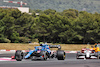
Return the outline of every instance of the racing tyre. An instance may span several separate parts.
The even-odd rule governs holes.
[[[47,52],[45,51],[41,51],[39,55],[38,53],[38,56],[43,56],[43,60],[47,60],[48,56],[47,57]]]
[[[23,52],[21,50],[17,50],[15,54],[16,60],[18,61],[22,61],[23,57]]]
[[[36,60],[35,56],[32,56],[31,59],[31,61],[35,61]]]
[[[77,52],[76,57],[76,59],[79,59],[80,52]]]
[[[98,55],[97,51],[95,54],[96,58]]]
[[[57,50],[57,59],[60,60],[64,60],[65,58],[65,52],[62,50]]]
[[[47,57],[47,53],[45,51],[43,55],[44,56],[43,59],[44,60],[46,61],[48,56]]]
[[[99,60],[100,58],[100,52],[96,53],[98,54],[97,57]]]
[[[99,52],[96,52],[95,55],[97,58],[98,59],[100,59],[100,57]]]

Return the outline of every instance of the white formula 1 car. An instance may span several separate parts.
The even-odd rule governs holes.
[[[81,52],[77,52],[76,57],[78,59],[85,59],[83,58],[88,59],[97,59],[98,57],[95,52],[95,51],[87,48],[86,49],[82,49]]]

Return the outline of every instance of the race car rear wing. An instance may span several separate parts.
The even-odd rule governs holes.
[[[61,46],[59,45],[49,45],[50,48],[58,48],[59,51],[61,48]]]

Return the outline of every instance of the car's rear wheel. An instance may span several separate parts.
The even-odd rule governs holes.
[[[97,52],[97,58],[100,59],[100,52]]]
[[[65,52],[62,50],[57,50],[57,59],[60,60],[64,60],[65,58]]]
[[[100,57],[99,52],[96,52],[95,55],[97,58],[98,59],[100,59]]]
[[[34,53],[32,57],[31,58],[32,61],[37,59],[35,58],[37,57],[41,57],[42,56],[41,60],[42,59],[43,60],[47,60],[48,56],[47,57],[47,52],[45,51],[41,51],[41,52],[36,54],[35,56]]]
[[[31,58],[31,61],[35,61],[36,59],[35,55],[34,57],[33,55]]]
[[[45,60],[46,61],[48,57],[47,54],[47,52],[43,52],[43,60]]]

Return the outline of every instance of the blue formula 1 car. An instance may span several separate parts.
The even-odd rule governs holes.
[[[17,50],[15,53],[15,59],[18,61],[22,61],[22,59],[28,59],[35,60],[40,59],[47,60],[47,58],[54,58],[54,57],[58,59],[59,60],[64,60],[65,58],[65,53],[62,49],[61,51],[61,46],[59,45],[52,45],[42,44],[39,46],[35,46],[35,48],[34,46],[35,50],[31,50],[28,52],[22,52],[21,50]],[[51,48],[58,48],[58,50],[57,51],[52,53],[50,49]]]

